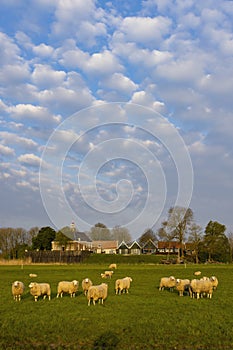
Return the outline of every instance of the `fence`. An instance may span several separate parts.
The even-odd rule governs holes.
[[[89,257],[90,253],[89,251],[30,251],[25,254],[25,258],[30,260],[32,264],[33,263],[68,263],[66,264],[80,263],[84,261],[85,259]]]

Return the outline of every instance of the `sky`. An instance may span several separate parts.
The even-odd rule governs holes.
[[[99,221],[110,228],[119,225],[128,228],[132,237],[136,239],[148,228],[156,230],[167,217],[168,209],[174,206],[191,207],[196,223],[204,228],[210,220],[225,224],[229,233],[233,230],[232,214],[233,200],[233,98],[233,1],[227,0],[147,0],[143,1],[45,0],[1,0],[0,27],[0,184],[1,191],[0,212],[0,226],[24,228],[50,226],[58,230],[74,221],[79,231],[87,231]]]

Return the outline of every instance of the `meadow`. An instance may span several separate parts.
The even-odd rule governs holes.
[[[202,350],[233,349],[233,265],[164,265],[148,263],[131,264],[121,263],[115,271],[112,279],[102,280],[99,274],[109,268],[107,263],[95,263],[76,265],[10,265],[0,266],[0,349],[86,349],[111,349],[128,350],[144,349],[181,350],[197,349]],[[179,297],[177,291],[159,291],[159,282],[161,277],[173,275],[177,278],[194,278],[193,272],[199,270],[206,276],[216,275],[219,280],[219,287],[213,294],[213,298],[192,299],[187,295]],[[81,286],[75,298],[66,295],[62,298],[56,298],[57,283],[61,280],[70,280],[77,279],[81,285],[81,280],[87,276],[96,284],[107,282],[109,286],[108,298],[103,305],[99,304],[88,306],[86,297],[82,293]],[[41,282],[50,282],[52,291],[52,300],[39,298],[37,303],[30,294],[28,286],[32,279]],[[129,275],[133,279],[129,294],[116,295],[114,289],[115,280]],[[14,302],[11,292],[11,285],[14,280],[20,280],[24,282],[26,289],[21,302]],[[33,272],[39,276],[33,279],[28,276]]]

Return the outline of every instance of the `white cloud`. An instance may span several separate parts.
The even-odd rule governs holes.
[[[52,57],[52,56],[54,52],[54,48],[51,46],[47,45],[43,43],[33,47],[33,51],[35,55],[43,57]]]
[[[159,16],[154,18],[148,17],[127,17],[123,19],[120,27],[119,32],[124,35],[124,41],[134,42],[139,43],[144,45],[148,45],[152,44],[154,46],[156,42],[160,42],[164,36],[170,32],[171,26],[171,20],[168,18]]]
[[[53,87],[60,86],[64,81],[66,77],[66,73],[63,71],[56,71],[52,69],[49,65],[36,64],[31,76],[33,81],[39,88],[44,89],[48,89]]]
[[[38,144],[32,139],[22,137],[14,133],[0,131],[0,136],[2,139],[4,143],[14,144],[25,148],[28,149],[37,148]]]
[[[12,118],[14,118],[18,120],[33,120],[38,122],[39,123],[43,122],[54,123],[58,124],[61,120],[61,116],[57,115],[51,115],[48,109],[44,107],[31,105],[32,104],[17,104],[19,105],[7,107],[7,110],[11,117]]]
[[[25,154],[21,155],[18,157],[18,161],[22,164],[26,166],[31,166],[36,167],[40,166],[41,160],[42,159],[34,154],[30,153],[31,154]]]
[[[15,154],[14,149],[10,148],[11,147],[5,146],[0,144],[0,154],[4,155],[5,156],[13,156]]]

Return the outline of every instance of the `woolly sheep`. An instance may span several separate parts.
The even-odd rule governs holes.
[[[63,293],[69,293],[71,297],[75,297],[75,293],[77,292],[79,286],[79,282],[76,280],[72,280],[74,281],[61,281],[58,283],[57,290],[57,299],[59,296],[63,297]]]
[[[30,272],[29,277],[33,278],[37,277],[37,274],[31,273]]]
[[[194,275],[197,276],[201,275],[201,271],[198,271],[194,272]]]
[[[21,300],[21,295],[23,294],[25,287],[23,283],[24,282],[18,281],[14,281],[12,284],[12,293],[14,300],[19,301]]]
[[[110,270],[112,271],[106,271],[103,273],[101,273],[101,277],[104,278],[111,278],[114,271]]]
[[[183,294],[185,290],[189,290],[190,282],[190,280],[188,279],[176,279],[176,288],[179,293],[179,296],[183,296]]]
[[[120,294],[126,292],[127,294],[130,287],[130,283],[132,282],[132,278],[130,277],[124,277],[126,278],[118,279],[115,281],[115,288],[116,294]]]
[[[169,276],[171,277],[162,277],[160,281],[159,291],[164,290],[164,288],[169,288],[170,291],[173,290],[173,289],[176,285],[176,280],[174,276]]]
[[[91,288],[89,287],[93,285],[92,281],[88,278],[84,278],[86,279],[83,279],[82,283],[82,287],[85,297],[87,294],[89,288]]]
[[[191,299],[192,298],[195,296],[196,293],[196,298],[198,299],[204,294],[202,293],[207,294],[208,299],[209,298],[212,298],[213,288],[212,284],[209,280],[205,280],[201,279],[202,280],[195,279],[191,280],[189,290]]]
[[[99,285],[90,286],[87,293],[88,306],[90,306],[92,299],[92,301],[95,306],[95,301],[96,303],[99,299],[99,303],[101,302],[103,305],[103,301],[107,298],[108,289],[108,285],[105,283],[103,283]]]
[[[46,283],[42,283],[32,282],[29,285],[30,291],[30,295],[31,293],[32,297],[33,295],[36,302],[39,296],[43,296],[43,299],[45,299],[47,295],[49,300],[51,299],[51,291],[50,284]]]
[[[218,280],[216,276],[211,276],[210,279],[211,282],[214,290],[217,289],[218,284]]]
[[[113,263],[109,265],[109,269],[114,269],[112,268],[117,269],[117,264]]]

